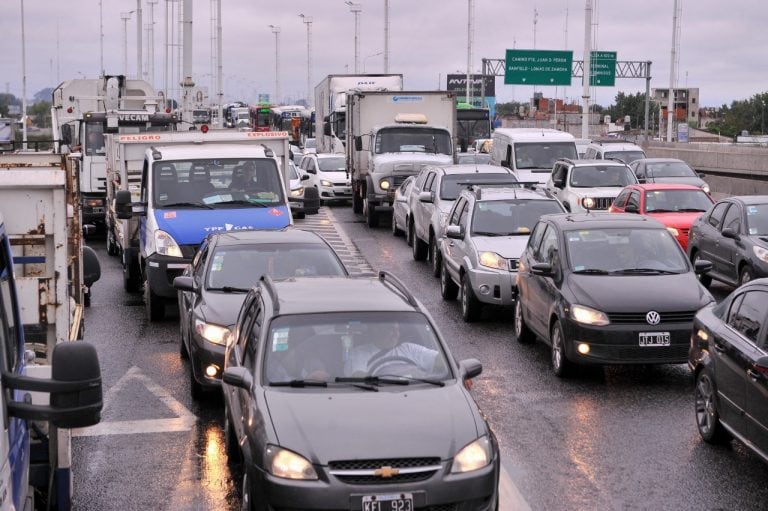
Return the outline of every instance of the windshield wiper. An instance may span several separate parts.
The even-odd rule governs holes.
[[[409,385],[410,382],[406,380],[400,379],[383,378],[376,376],[366,376],[364,377],[336,377],[334,381],[338,383],[355,383],[368,385],[379,386],[382,384],[403,385]]]
[[[223,204],[244,205],[259,207],[270,207],[270,204],[263,202],[253,202],[248,200],[240,199],[235,200],[223,201],[215,203],[217,205]]]
[[[503,233],[484,231],[473,231],[472,234],[479,236],[486,236],[490,237],[503,236],[509,235],[507,233]]]
[[[224,286],[216,288],[209,288],[209,291],[221,291],[227,293],[246,293],[251,290],[248,288],[244,288],[229,286]]]
[[[659,208],[655,208],[657,209],[647,210],[646,209],[646,213],[662,213],[675,212],[676,210],[667,209]]]
[[[625,268],[627,269],[614,270],[610,273],[615,274],[677,274],[681,272],[654,268]]]
[[[604,275],[608,275],[610,272],[606,270],[593,268],[588,268],[586,269],[574,270],[573,273],[578,274],[587,274]]]
[[[289,381],[284,381],[270,382],[268,386],[281,387],[291,387],[295,388],[314,387],[327,387],[329,382],[317,380],[293,379]]]
[[[697,208],[682,208],[675,211],[682,212],[703,212],[707,211],[705,209]]]
[[[207,209],[214,209],[212,206],[207,204],[194,202],[178,202],[174,203],[166,204],[160,206],[160,209],[163,209],[177,207],[191,207]]]
[[[445,387],[445,382],[439,380],[427,378],[422,378],[414,377],[403,375],[398,375],[388,374],[386,375],[381,375],[390,378],[401,378],[405,380],[398,384],[403,384],[407,385],[411,381],[430,384],[441,387]],[[389,383],[389,380],[386,381]]]

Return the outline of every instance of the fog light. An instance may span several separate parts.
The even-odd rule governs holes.
[[[479,289],[480,293],[484,295],[487,295],[490,291],[490,289],[488,285],[481,285]]]
[[[590,347],[588,344],[584,343],[579,343],[577,347],[578,352],[583,355],[587,355],[590,351]]]
[[[206,374],[209,378],[215,378],[218,373],[219,369],[216,365],[210,364],[212,365],[207,366],[205,370]]]

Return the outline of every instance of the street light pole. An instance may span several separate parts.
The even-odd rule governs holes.
[[[123,22],[123,72],[126,79],[128,76],[128,61],[127,38],[127,25],[128,21],[131,17],[131,14],[135,11],[131,11],[127,12],[121,12],[120,17]]]
[[[471,93],[472,85],[471,79],[472,59],[473,33],[474,3],[473,0],[468,0],[468,33],[467,56],[467,65],[466,86],[465,103],[472,105],[472,91]]]
[[[368,59],[374,57],[379,56],[383,54],[383,52],[377,52],[379,53],[372,54],[365,57],[363,61],[363,74],[366,74],[366,70],[367,62]]]
[[[307,103],[311,109],[314,103],[313,99],[314,99],[311,87],[312,65],[312,35],[311,28],[313,20],[312,17],[299,14],[306,26],[307,30]]]
[[[355,25],[354,48],[354,70],[355,74],[359,74],[359,22],[360,14],[362,10],[362,5],[348,0],[345,2],[350,8],[350,12],[354,13],[355,19]]]
[[[26,78],[26,58],[25,35],[24,8],[24,0],[20,0],[21,14],[21,25],[22,47],[22,114],[21,118],[22,122],[22,143],[23,141],[22,149],[26,151],[27,149],[27,101]]]
[[[269,26],[272,30],[275,35],[275,99],[274,104],[280,104],[280,89],[279,66],[279,42],[280,26],[270,25]]]
[[[384,74],[389,74],[389,0],[384,0]]]
[[[142,9],[141,0],[137,0],[136,16],[137,36],[136,46],[137,44],[137,64],[136,75],[137,79],[143,79],[143,56],[142,39],[143,41]]]

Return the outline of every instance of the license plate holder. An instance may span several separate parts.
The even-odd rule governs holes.
[[[670,346],[671,342],[671,336],[669,332],[639,332],[639,347],[661,347]]]
[[[394,493],[392,494],[368,495],[362,496],[362,511],[414,511],[413,496],[411,493]]]

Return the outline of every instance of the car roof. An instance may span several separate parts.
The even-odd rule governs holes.
[[[506,200],[511,198],[516,199],[548,200],[552,201],[556,200],[554,197],[546,195],[540,192],[526,188],[517,187],[495,186],[481,187],[481,196],[480,201]],[[469,189],[461,191],[468,193],[472,198],[476,197],[475,193]]]
[[[318,158],[318,159],[331,158],[343,158],[346,156],[342,153],[310,153],[309,156],[314,156]]]
[[[439,166],[432,166],[432,167],[442,171],[445,175],[468,174],[482,173],[489,174],[506,174],[513,175],[509,169],[500,166],[487,164],[479,164],[470,163],[466,164],[451,165]]]
[[[493,138],[503,137],[501,136],[509,137],[519,142],[571,142],[575,140],[572,134],[557,130],[545,128],[497,128],[493,134]]]
[[[673,158],[642,158],[634,161],[635,162],[657,163],[672,162],[682,162],[688,164],[684,160]]]
[[[411,305],[398,291],[374,277],[302,277],[279,281],[272,281],[279,305],[279,314],[303,314],[345,312],[407,312],[418,311],[418,308]],[[330,288],[333,293],[327,293]]]
[[[757,205],[768,204],[768,195],[750,195],[746,196],[735,196],[729,197],[722,200],[727,200],[740,202],[745,205]]]
[[[592,159],[574,159],[570,160],[574,166],[586,166],[603,165],[625,167],[628,165],[618,160]]]
[[[629,187],[646,191],[676,190],[685,190],[702,191],[701,187],[689,184],[669,183],[645,183],[643,184],[637,184],[627,185]]]
[[[607,151],[637,150],[636,149],[644,150],[640,146],[634,143],[625,141],[616,141],[618,142],[610,141],[593,141],[590,145],[604,148]]]
[[[153,149],[162,153],[162,160],[153,160],[157,162],[168,161],[185,161],[199,159],[232,159],[255,158],[268,158],[274,160],[274,158],[266,156],[264,147],[246,144],[209,144],[195,145],[191,143],[189,144],[184,144],[164,146],[159,145]],[[147,149],[147,152],[153,152],[152,149]]]
[[[311,244],[313,243],[327,245],[327,243],[321,236],[314,232],[290,227],[292,228],[272,229],[234,230],[223,232],[219,232],[208,235],[209,242],[215,241],[217,246],[250,245],[255,243],[266,244],[292,243]]]
[[[666,227],[658,221],[650,217],[628,213],[566,213],[564,214],[554,214],[542,215],[541,220],[547,220],[558,226],[565,231],[589,229],[618,228],[626,227],[639,228],[652,228],[665,229]]]

